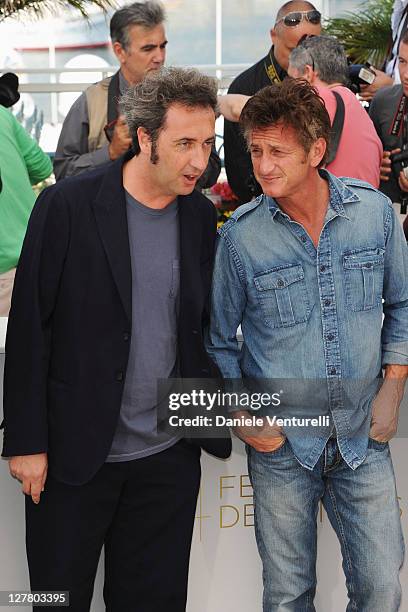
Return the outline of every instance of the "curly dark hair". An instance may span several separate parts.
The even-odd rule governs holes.
[[[157,163],[156,147],[159,133],[165,126],[167,111],[171,106],[176,104],[190,108],[211,108],[216,114],[217,108],[217,85],[215,79],[204,75],[193,68],[163,67],[159,70],[155,71],[136,85],[128,88],[119,101],[120,112],[125,116],[133,144],[133,150],[137,156],[140,152],[140,147],[137,134],[137,129],[142,126],[150,136],[152,143],[152,155],[151,159],[152,163]]]
[[[330,140],[331,125],[329,116],[322,99],[314,88],[307,82],[302,80],[287,78],[280,84],[273,84],[262,89],[249,99],[244,107],[240,117],[240,124],[246,141],[254,129],[265,128],[279,124],[294,128],[299,142],[307,154],[310,150],[311,146],[318,138],[324,138],[328,146],[319,166],[323,166],[326,162]]]

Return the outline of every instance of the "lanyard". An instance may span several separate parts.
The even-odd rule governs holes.
[[[268,77],[272,84],[281,83],[282,79],[279,75],[276,68],[271,54],[272,50],[269,53],[267,58],[265,59],[264,64],[265,70]]]
[[[403,124],[407,123],[404,119],[406,113],[406,104],[407,100],[404,94],[401,97],[391,128],[390,134],[394,136],[401,136]],[[406,128],[403,130],[406,131]]]

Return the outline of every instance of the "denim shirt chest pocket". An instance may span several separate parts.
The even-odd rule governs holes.
[[[304,271],[301,264],[291,264],[275,267],[260,273],[254,277],[254,283],[256,290],[256,296],[262,311],[263,317],[266,325],[273,328],[289,327],[307,321],[311,311],[305,281]]]
[[[345,252],[343,256],[343,268],[345,280],[346,302],[348,307],[354,311],[366,311],[381,306],[382,301],[384,266],[384,256],[385,250],[381,248],[371,248],[367,249],[361,249]]]

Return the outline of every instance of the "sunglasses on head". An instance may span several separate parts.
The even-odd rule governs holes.
[[[308,11],[302,11],[290,12],[276,22],[277,24],[283,21],[284,25],[290,27],[295,27],[299,25],[302,21],[304,19],[314,25],[317,25],[321,23],[321,13],[316,10],[310,10]]]

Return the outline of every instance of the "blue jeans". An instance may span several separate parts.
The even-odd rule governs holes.
[[[303,468],[296,459],[288,442],[275,452],[261,453],[248,446],[249,472],[254,491],[256,540],[263,565],[264,596],[263,601],[263,612],[315,612],[314,601],[316,586],[317,517],[318,504],[321,499],[340,542],[349,600],[346,612],[398,612],[401,598],[399,571],[403,563],[404,545],[391,456],[388,444],[370,440],[366,460],[353,472],[340,455],[336,440],[330,439],[313,471]]]

